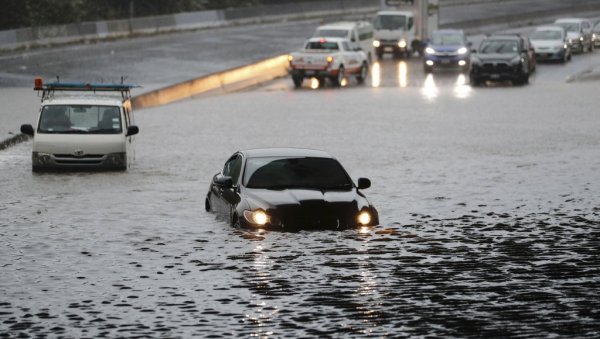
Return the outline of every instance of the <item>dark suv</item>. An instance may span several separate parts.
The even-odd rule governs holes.
[[[486,37],[480,44],[478,51],[473,51],[471,65],[470,80],[472,85],[476,86],[481,84],[487,80],[511,80],[515,84],[524,84],[528,83],[530,74],[535,70],[535,53],[528,38],[517,35],[495,35]]]

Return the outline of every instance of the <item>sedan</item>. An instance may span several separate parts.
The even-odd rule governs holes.
[[[235,227],[258,228],[280,230],[321,229],[344,229],[362,226],[370,226],[379,225],[378,212],[361,191],[370,187],[371,183],[368,178],[359,178],[356,185],[340,163],[328,153],[316,150],[293,148],[267,148],[239,151],[232,155],[225,164],[223,170],[215,175],[210,183],[205,202],[206,211],[214,213]]]

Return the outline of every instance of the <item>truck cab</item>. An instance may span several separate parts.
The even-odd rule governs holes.
[[[395,57],[409,57],[415,53],[422,54],[426,42],[429,38],[429,33],[437,29],[439,20],[438,16],[439,6],[439,0],[381,0],[381,10],[377,12],[373,20],[374,34],[373,44],[377,58],[382,58],[384,54],[390,53]]]
[[[33,138],[32,157],[32,172],[64,170],[125,170],[130,167],[135,157],[134,148],[135,135],[140,131],[135,124],[130,98],[130,89],[136,85],[112,84],[65,83],[58,82],[45,84],[38,78],[34,89],[42,92],[42,104],[35,125],[25,124],[21,126],[21,132]]]

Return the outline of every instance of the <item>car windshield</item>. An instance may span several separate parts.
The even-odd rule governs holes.
[[[556,30],[537,30],[539,31],[535,31],[531,34],[530,39],[535,40],[559,40],[563,37],[562,36],[561,32]]]
[[[375,18],[373,26],[377,30],[396,30],[400,29],[404,30],[406,22],[406,17],[401,15],[380,15]]]
[[[120,110],[118,106],[77,105],[47,105],[42,108],[38,128],[38,133],[71,133],[94,134],[118,134],[122,132]]]
[[[513,54],[518,52],[518,46],[517,41],[513,40],[484,40],[481,45],[480,50],[480,54]]]
[[[564,28],[566,31],[571,32],[578,32],[580,28],[578,23],[558,23],[556,24]]]
[[[260,157],[258,158],[249,158],[246,163],[244,174],[244,185],[249,188],[279,190],[284,189],[299,188],[325,190],[349,190],[353,187],[352,183],[347,174],[337,160],[329,158],[309,157]]]
[[[333,37],[346,38],[350,35],[348,30],[330,29],[319,29],[321,30],[317,30],[313,36],[316,37]]]
[[[435,45],[442,45],[453,46],[462,45],[464,44],[464,40],[462,35],[457,33],[434,33],[432,36],[431,43]]]
[[[339,48],[337,42],[317,41],[312,41],[307,43],[306,48],[308,50],[338,50]]]

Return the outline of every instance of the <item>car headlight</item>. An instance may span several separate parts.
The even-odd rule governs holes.
[[[521,56],[517,56],[512,59],[511,59],[510,63],[513,65],[516,65],[523,61],[522,57]]]
[[[583,42],[584,38],[581,36],[580,35],[579,40]]]
[[[436,52],[433,48],[429,47],[428,46],[425,50],[425,53],[428,54],[435,54]]]
[[[375,47],[379,47],[380,45],[380,41],[378,40],[373,40],[373,46]]]
[[[407,42],[403,39],[398,42],[398,47],[403,48],[407,47]]]
[[[252,211],[248,210],[243,211],[244,218],[250,223],[256,225],[262,226],[268,223],[270,218],[266,212],[260,209]]]
[[[469,50],[465,47],[462,47],[458,49],[457,52],[458,54],[462,55],[467,53],[468,51]]]
[[[371,217],[370,213],[367,211],[361,211],[358,215],[357,217],[357,221],[359,225],[368,225],[371,221],[372,218]]]
[[[566,45],[565,43],[563,46],[564,49],[567,49],[568,47],[567,43]]]

